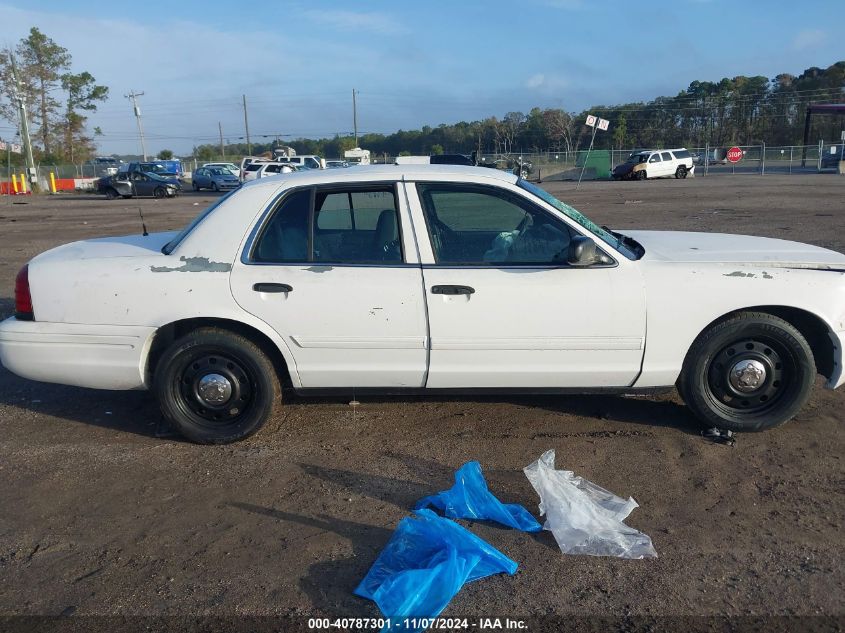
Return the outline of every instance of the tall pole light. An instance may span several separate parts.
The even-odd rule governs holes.
[[[222,123],[218,122],[219,133],[220,139],[220,148],[222,156],[225,160],[225,148],[223,140]]]
[[[242,95],[243,101],[244,120],[246,137],[248,149],[247,155],[252,155],[248,122],[247,106],[246,99],[245,95]]]
[[[14,97],[19,109],[22,143],[24,147],[29,178],[32,190],[35,190],[37,184],[36,173],[32,150],[32,146],[29,131],[25,97],[22,93],[17,73],[15,58],[10,49],[8,53],[11,61]]]
[[[357,114],[356,91],[353,87],[352,93],[353,109],[353,124],[354,130],[355,148],[359,147],[358,135]]]
[[[147,151],[146,151],[144,135],[141,119],[141,112],[137,102],[137,97],[144,95],[144,92],[137,93],[132,90],[129,94],[124,96],[132,102],[134,114],[135,115],[139,134],[142,152],[143,161],[147,162]]]

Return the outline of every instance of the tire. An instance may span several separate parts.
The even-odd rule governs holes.
[[[193,191],[197,192],[201,189],[200,188],[196,182],[192,181],[192,185]]]
[[[637,172],[636,177],[637,180],[646,180],[647,178],[647,174],[646,170],[642,170]]]
[[[281,389],[274,365],[266,353],[251,340],[227,330],[208,327],[197,329],[172,343],[155,366],[153,389],[164,417],[189,440],[203,444],[224,444],[244,439],[259,430],[270,416],[276,404],[281,401]],[[207,382],[204,394],[200,382],[211,375],[217,376],[219,388],[229,393],[215,391],[214,382]]]
[[[212,182],[212,189],[214,192],[218,192],[221,190],[216,182]]]
[[[676,179],[685,179],[687,176],[687,170],[685,166],[682,165],[677,168],[675,175]]]
[[[107,199],[112,200],[116,199],[121,196],[120,195],[114,188],[108,188],[105,193]]]
[[[761,431],[779,426],[793,417],[807,401],[816,375],[813,353],[805,338],[796,328],[779,317],[760,312],[740,312],[713,326],[698,336],[687,354],[678,383],[678,392],[703,425],[736,431]],[[754,363],[742,376],[735,373],[747,360]]]
[[[159,199],[167,197],[167,193],[164,187],[156,187],[154,191],[153,192],[154,197]]]

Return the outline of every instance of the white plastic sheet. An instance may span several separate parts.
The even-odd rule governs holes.
[[[555,450],[548,450],[538,460],[525,468],[524,472],[541,499],[539,506],[540,514],[547,516],[544,528],[552,532],[557,543],[563,553],[602,556],[611,556],[630,559],[655,558],[657,554],[648,536],[625,525],[622,521],[639,505],[631,498],[623,499],[567,470],[555,470]]]

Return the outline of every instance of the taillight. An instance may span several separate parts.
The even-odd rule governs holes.
[[[16,278],[15,285],[15,315],[18,320],[34,320],[34,315],[31,297],[28,275],[28,265],[25,265],[19,272]]]

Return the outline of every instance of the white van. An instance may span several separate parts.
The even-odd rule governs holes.
[[[239,176],[241,182],[246,182],[247,180],[254,179],[255,171],[259,168],[248,169],[248,166],[261,163],[272,162],[271,159],[260,157],[247,156],[242,158],[240,165]],[[251,177],[247,177],[249,172],[251,172]]]

